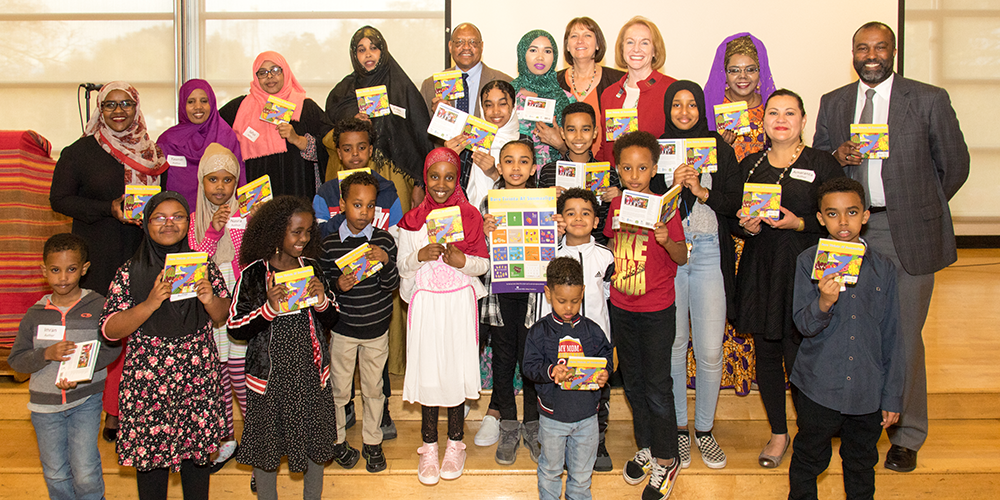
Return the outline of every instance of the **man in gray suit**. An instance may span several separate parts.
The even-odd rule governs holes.
[[[481,62],[483,47],[482,35],[477,27],[470,23],[462,23],[452,30],[451,37],[448,43],[449,52],[456,65],[447,70],[460,70],[465,74],[466,86],[466,97],[448,104],[474,115],[482,117],[479,100],[480,91],[485,84],[494,80],[501,80],[509,82],[513,79],[503,72],[490,68]],[[420,90],[428,109],[429,115],[433,118],[435,110],[440,99],[436,97],[432,75],[423,81]]]
[[[916,466],[917,452],[926,438],[928,426],[926,380],[922,331],[928,311],[934,283],[934,273],[957,260],[956,242],[948,203],[967,179],[970,167],[970,156],[947,92],[943,89],[905,78],[893,72],[896,45],[894,32],[882,22],[870,22],[858,29],[853,38],[853,61],[860,80],[826,94],[821,99],[814,142],[814,148],[831,152],[844,167],[847,174],[864,185],[868,195],[871,215],[864,238],[872,248],[891,259],[896,266],[900,309],[900,331],[903,336],[906,365],[903,411],[898,424],[887,430],[892,445],[886,457],[885,468],[901,472],[911,472]],[[889,157],[881,160],[863,160],[856,145],[849,140],[851,123],[888,124]]]

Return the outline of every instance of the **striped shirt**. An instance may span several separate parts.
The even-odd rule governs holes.
[[[393,292],[399,287],[399,274],[396,266],[397,248],[393,237],[385,230],[374,228],[371,238],[367,239],[362,235],[350,236],[343,240],[336,230],[323,240],[320,263],[331,286],[335,291],[340,310],[339,321],[333,326],[333,331],[344,336],[361,339],[371,339],[386,334],[391,320],[393,304]],[[374,246],[380,246],[388,255],[388,260],[377,273],[356,284],[346,292],[339,290],[338,280],[343,273],[334,261],[366,242]]]

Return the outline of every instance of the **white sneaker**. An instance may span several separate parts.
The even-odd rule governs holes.
[[[474,441],[475,445],[483,447],[492,445],[498,442],[500,435],[500,427],[498,419],[487,414],[483,419],[480,427],[475,436]]]

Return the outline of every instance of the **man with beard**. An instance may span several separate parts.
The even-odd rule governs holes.
[[[479,104],[480,91],[485,84],[494,80],[501,80],[509,82],[513,79],[503,72],[490,68],[481,62],[483,47],[482,35],[477,27],[470,23],[462,23],[453,29],[448,44],[449,53],[456,64],[446,70],[462,70],[465,83],[465,97],[446,103],[461,110],[477,116],[482,116]],[[422,82],[420,91],[424,99],[431,117],[433,118],[437,105],[442,100],[436,96],[432,75]]]
[[[924,348],[921,333],[928,311],[934,283],[934,273],[957,260],[956,242],[948,203],[967,179],[970,167],[969,152],[947,92],[943,89],[905,78],[893,72],[896,45],[893,30],[881,22],[869,22],[858,29],[853,38],[853,61],[860,80],[824,95],[821,100],[814,140],[814,148],[831,152],[849,175],[864,185],[871,214],[864,240],[873,249],[892,260],[896,267],[900,309],[900,333],[903,337],[906,377],[900,422],[887,430],[892,445],[886,457],[885,467],[902,473],[915,469],[917,452],[926,438],[928,421]],[[881,160],[862,158],[857,144],[850,142],[851,123],[888,124],[889,157]]]

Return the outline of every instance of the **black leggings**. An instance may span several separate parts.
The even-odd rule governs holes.
[[[422,424],[421,428],[422,438],[424,443],[438,443],[438,432],[437,427],[439,415],[439,407],[433,406],[422,406]],[[451,441],[462,441],[464,434],[464,404],[447,408],[448,426],[448,436]]]
[[[209,465],[198,466],[191,460],[183,460],[181,464],[181,477],[184,500],[207,500],[209,496],[209,481],[211,469]],[[138,492],[139,500],[166,500],[170,472],[168,468],[160,468],[147,471],[137,471],[136,477]]]
[[[793,339],[771,340],[764,339],[762,335],[754,335],[756,378],[760,395],[764,405],[771,429],[772,434],[784,434],[788,432],[787,426],[786,403],[786,373],[790,374],[799,346]],[[797,406],[798,390],[791,384],[791,390],[793,406]]]

